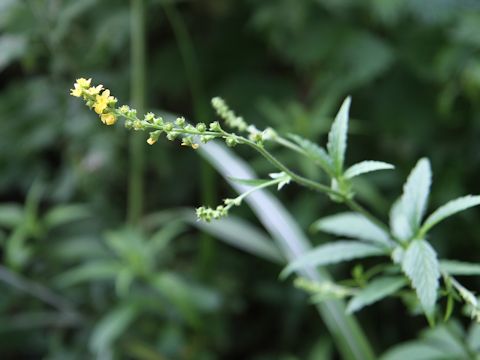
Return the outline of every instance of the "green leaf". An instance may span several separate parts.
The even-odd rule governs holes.
[[[440,260],[440,269],[445,272],[451,275],[480,275],[480,264],[449,260]]]
[[[399,240],[408,240],[415,236],[419,229],[422,218],[426,209],[431,183],[431,169],[428,159],[423,158],[418,161],[408,177],[403,189],[403,193],[400,199],[395,202],[390,211],[390,225],[393,233]]]
[[[356,295],[352,298],[348,304],[347,308],[347,312],[352,313],[359,310],[364,307],[380,300],[394,293],[404,286],[407,283],[404,277],[382,277],[384,278],[375,279],[364,288]]]
[[[114,341],[119,338],[133,321],[139,309],[134,304],[127,304],[125,305],[121,305],[106,314],[96,325],[90,337],[89,346],[92,351],[98,354],[104,353],[109,351]]]
[[[260,190],[247,197],[246,201],[260,222],[277,244],[284,257],[288,259],[295,259],[310,250],[310,242],[294,219],[276,198],[268,192]],[[342,357],[346,359],[375,359],[373,352],[365,336],[358,323],[353,317],[346,314],[343,302],[336,300],[329,300],[317,305],[322,318],[337,344]],[[211,142],[199,148],[199,153],[224,177],[231,177],[244,178],[255,177],[255,173],[247,163],[222,144]],[[302,275],[313,281],[325,281],[331,278],[330,274],[324,269],[320,268],[315,269],[309,268],[307,272],[302,270]],[[233,188],[240,193],[245,192],[245,186],[233,184]],[[164,119],[170,115],[164,113]]]
[[[416,292],[419,300],[426,314],[430,316],[433,312],[437,297],[437,292],[439,284],[440,271],[435,250],[424,240],[414,240],[409,246],[406,251],[402,263],[402,269],[411,281],[412,285]]]
[[[335,172],[333,167],[333,163],[331,158],[323,148],[311,141],[300,136],[294,134],[290,134],[287,136],[291,139],[301,147],[307,157],[320,166],[329,176],[333,177]]]
[[[446,355],[443,349],[439,348],[434,344],[430,344],[426,342],[418,341],[414,341],[396,346],[385,354],[379,359],[384,360],[403,360],[407,359],[424,360],[446,360],[450,358]]]
[[[401,198],[395,201],[391,208],[389,216],[390,218],[390,227],[393,235],[400,240],[407,240],[411,238],[414,234],[412,229],[406,216],[403,211],[402,206]]]
[[[88,210],[86,206],[82,205],[73,204],[58,206],[52,209],[46,214],[44,219],[46,227],[50,229],[54,227],[63,225],[72,222],[82,220],[90,216],[90,212]]]
[[[368,219],[363,215],[351,212],[346,212],[323,218],[320,219],[313,223],[311,227],[312,230],[318,230],[339,236],[345,236],[362,240],[375,242],[390,247],[392,246],[392,242],[389,238],[389,234]]]
[[[239,179],[241,178],[228,177],[227,179],[231,181],[242,185],[253,186],[260,186],[272,180],[260,179]]]
[[[24,212],[23,208],[19,204],[11,203],[4,203],[0,205],[0,226],[10,229],[15,227],[22,223],[24,219]]]
[[[55,278],[55,282],[62,287],[68,287],[83,282],[94,280],[112,279],[116,277],[118,273],[122,270],[121,264],[115,261],[109,260],[98,260],[85,263],[79,266],[65,272]]]
[[[394,169],[393,165],[384,162],[376,161],[372,161],[363,161],[352,166],[348,168],[345,172],[344,176],[346,179],[350,179],[365,173],[382,170]]]
[[[344,101],[333,123],[329,133],[327,146],[328,152],[333,161],[335,172],[339,177],[342,173],[345,156],[347,145],[347,137],[348,125],[349,111],[351,100],[348,96]]]
[[[0,36],[0,73],[10,64],[18,59],[23,56],[25,52],[28,48],[28,42],[26,36],[20,35],[7,34],[7,35]]]
[[[376,246],[356,241],[337,241],[337,242],[325,244],[317,247],[290,263],[282,272],[280,276],[284,278],[291,274],[293,272],[305,267],[322,266],[364,257],[386,255],[386,252],[380,248]]]
[[[265,234],[251,224],[235,216],[231,216],[209,223],[201,222],[197,221],[192,209],[188,214],[184,214],[186,220],[196,227],[233,246],[247,252],[276,263],[284,264],[285,260],[275,243]]]
[[[430,230],[434,226],[446,218],[452,215],[472,207],[480,205],[480,196],[467,195],[448,202],[433,212],[426,220],[423,225],[421,229],[422,234],[424,234]]]

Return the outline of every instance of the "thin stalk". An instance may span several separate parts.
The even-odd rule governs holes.
[[[194,117],[200,121],[206,121],[209,113],[206,104],[200,73],[197,64],[193,42],[181,14],[177,11],[176,7],[169,2],[162,2],[163,7],[166,17],[170,24],[177,42],[187,76],[193,103]],[[202,161],[200,165],[200,180],[202,203],[212,205],[216,202],[215,191],[215,173],[207,161]],[[208,277],[211,272],[215,255],[215,247],[216,243],[212,237],[205,233],[201,233],[201,245],[198,260],[198,266],[203,277]]]
[[[132,102],[140,113],[144,113],[145,105],[145,47],[145,17],[144,0],[131,0],[131,70],[131,94]],[[138,223],[142,214],[144,198],[143,189],[144,158],[143,147],[143,137],[139,134],[132,134],[130,141],[130,163],[128,197],[128,212],[127,216],[130,224],[134,225]]]

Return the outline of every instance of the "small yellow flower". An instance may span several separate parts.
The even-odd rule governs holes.
[[[91,96],[98,95],[103,88],[103,85],[99,85],[95,87],[93,86],[86,90],[86,93]]]
[[[116,123],[117,119],[116,115],[112,113],[109,113],[105,114],[101,114],[100,117],[102,122],[107,125],[112,125]]]
[[[76,80],[76,84],[77,84],[82,88],[86,89],[86,88],[90,87],[91,81],[93,79],[89,78],[88,80],[84,78],[80,78]]]
[[[74,85],[74,89],[70,89],[70,95],[77,97],[78,97],[82,96],[83,92],[83,90],[76,82]]]
[[[96,101],[94,105],[94,109],[97,114],[102,114],[104,110],[108,107],[108,104],[115,101],[116,99],[112,96],[110,96],[110,91],[111,90],[105,89],[101,95],[96,95]]]

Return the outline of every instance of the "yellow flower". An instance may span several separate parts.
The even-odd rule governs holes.
[[[98,95],[103,88],[103,85],[99,85],[95,87],[93,86],[86,90],[86,93],[91,96]]]
[[[116,99],[112,96],[110,96],[110,91],[111,90],[105,89],[101,95],[96,95],[96,101],[94,105],[94,109],[97,114],[102,114],[104,110],[108,107],[108,104],[115,101]]]
[[[79,97],[83,95],[83,91],[89,87],[92,79],[90,77],[88,80],[84,78],[78,78],[74,84],[74,89],[70,89],[70,95],[77,97]]]
[[[86,89],[86,88],[90,87],[90,84],[92,79],[90,77],[88,80],[84,78],[80,78],[76,80],[76,84],[77,84],[81,87]]]
[[[101,114],[101,116],[100,117],[102,122],[107,125],[114,125],[117,120],[117,118],[115,114],[111,113],[106,113],[108,114]]]
[[[76,82],[74,85],[74,89],[70,89],[70,95],[77,97],[78,97],[82,96],[83,92],[83,90]]]

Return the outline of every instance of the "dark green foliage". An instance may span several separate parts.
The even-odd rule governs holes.
[[[332,340],[301,292],[276,279],[281,267],[218,244],[208,276],[201,276],[198,267],[199,231],[179,219],[179,212],[166,210],[159,218],[146,217],[138,229],[125,227],[129,158],[127,135],[121,128],[106,128],[67,93],[74,78],[90,76],[112,89],[123,104],[130,102],[130,2],[115,0],[0,0],[0,236],[2,263],[0,267],[0,354],[5,358],[85,359],[97,354],[116,358],[165,359],[315,359],[332,357]],[[218,95],[226,99],[236,112],[261,128],[271,126],[284,133],[300,134],[293,140],[319,162],[320,168],[290,152],[278,150],[279,158],[301,174],[324,180],[326,151],[312,144],[327,144],[327,132],[344,97],[352,95],[349,149],[344,170],[363,159],[384,160],[397,165],[397,175],[381,171],[366,183],[362,177],[352,179],[360,199],[387,220],[389,207],[413,164],[420,157],[429,156],[435,176],[426,215],[462,194],[478,193],[480,62],[480,8],[475,1],[341,0],[194,1],[173,3],[192,38],[198,80],[192,80],[162,1],[150,0],[147,5],[147,108],[183,113],[191,118],[196,112],[194,104]],[[193,151],[163,142],[152,147],[146,145],[145,214],[180,206],[200,206],[199,159]],[[425,323],[406,316],[406,310],[391,299],[361,311],[361,322],[377,352],[415,337]],[[471,210],[431,230],[439,257],[477,263],[480,247],[479,210]],[[327,199],[289,185],[278,196],[305,230],[314,220],[339,212]],[[432,352],[429,339],[467,344],[465,349],[450,347],[452,356],[469,356],[479,349],[478,328],[448,324],[404,345],[403,352],[417,348]],[[260,242],[245,242],[243,248],[280,263],[279,255],[256,229],[257,221],[251,213],[240,209]],[[439,263],[457,276],[479,273],[472,264]],[[249,151],[239,150],[260,173],[272,170]],[[348,277],[348,267],[334,267],[336,278]],[[232,195],[230,189],[218,186],[218,199]],[[464,282],[471,289],[479,289],[478,276]],[[466,203],[456,203],[443,210],[448,213],[460,210]],[[199,80],[202,100],[190,86]],[[424,226],[429,228],[442,219],[442,212]],[[326,235],[313,235],[314,242],[327,241]],[[396,348],[385,359],[405,354]],[[365,304],[377,300],[367,292]],[[329,225],[317,222],[318,229]]]

